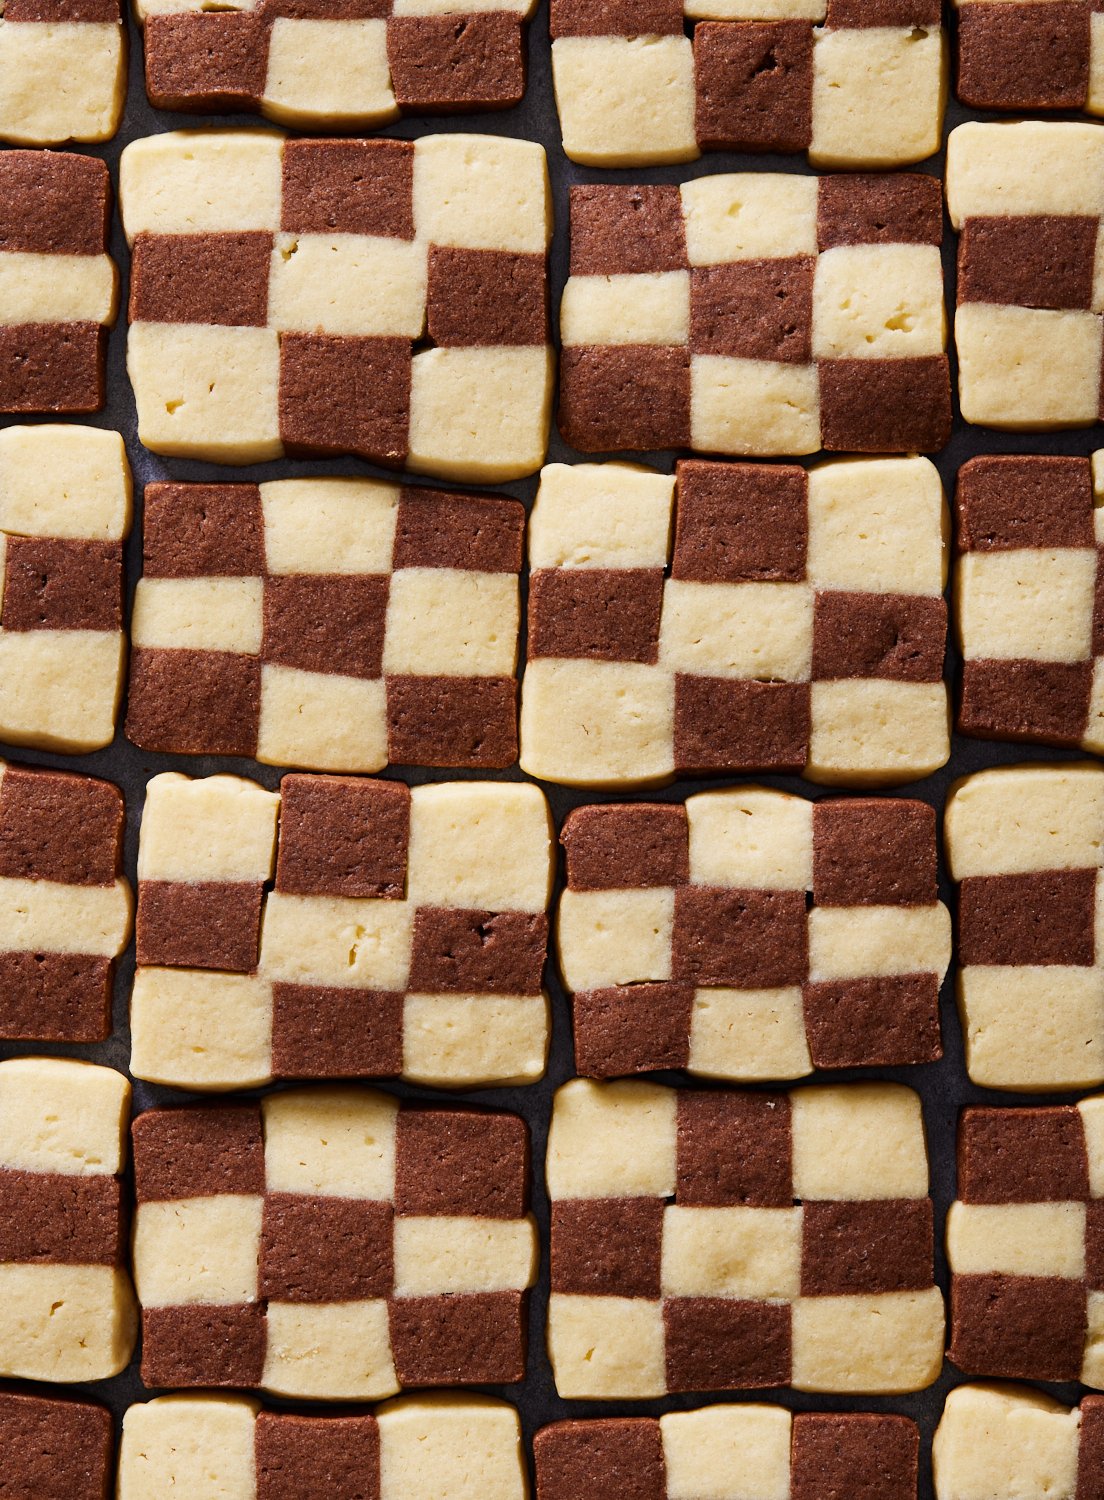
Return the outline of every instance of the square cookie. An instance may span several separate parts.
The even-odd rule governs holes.
[[[50,1398],[10,1389],[0,1391],[0,1450],[4,1455],[3,1483],[9,1500],[109,1500],[114,1466],[114,1427],[110,1410],[94,1402]]]
[[[0,1376],[51,1382],[85,1382],[115,1376],[127,1366],[135,1342],[136,1322],[133,1294],[127,1268],[126,1215],[121,1177],[126,1165],[126,1131],[131,1089],[125,1076],[109,1068],[61,1058],[21,1057],[0,1061]]]
[[[910,1090],[894,1084],[847,1084],[777,1093],[680,1091],[637,1080],[604,1084],[576,1078],[555,1094],[545,1171],[552,1208],[548,1348],[559,1395],[604,1401],[651,1398],[666,1394],[790,1386],[815,1393],[888,1394],[922,1389],[935,1380],[942,1365],[944,1302],[933,1282],[933,1218],[920,1098]]]
[[[774,1500],[825,1500],[829,1497],[870,1497],[879,1500],[917,1500],[919,1434],[915,1423],[903,1416],[868,1413],[792,1413],[781,1407],[749,1403],[675,1412],[660,1417],[562,1421],[540,1430],[533,1439],[538,1500],[618,1500],[627,1494],[639,1500],[672,1500],[701,1495],[723,1500],[769,1495]]]
[[[625,464],[549,466],[543,471],[529,530],[528,660],[522,689],[520,765],[536,777],[569,785],[620,788],[655,786],[684,774],[753,771],[799,772],[826,784],[887,784],[917,779],[945,764],[950,754],[948,693],[943,680],[947,514],[938,474],[925,458],[836,461],[813,468],[680,460],[673,477]]]
[[[1045,1494],[1053,1500],[1086,1500],[1099,1492],[1104,1470],[1104,1398],[1089,1396],[1071,1410],[1039,1389],[1025,1386],[967,1385],[950,1390],[932,1443],[933,1475],[937,1500],[971,1500],[983,1494],[993,1500],[1018,1500],[1023,1495]]]
[[[0,150],[0,413],[86,413],[100,410],[105,400],[104,371],[106,328],[116,320],[117,270],[107,251],[112,190],[106,164],[92,157],[62,152]],[[0,19],[4,37],[11,33],[10,5]]]
[[[1104,1084],[1104,950],[1099,937],[1100,871],[1104,856],[1104,770],[1097,764],[1064,763],[1045,766],[1007,766],[979,772],[956,783],[947,801],[944,822],[945,850],[951,877],[958,882],[957,985],[969,1077],[979,1086],[1030,1092],[1053,1092],[1088,1088]]]
[[[968,1106],[959,1117],[957,1198],[948,1212],[945,1247],[951,1275],[951,1324],[948,1356],[966,1375],[1082,1383],[1104,1389],[1104,1095],[1070,1106],[1013,1109]]]
[[[10,426],[0,431],[0,740],[74,755],[111,744],[122,687],[125,652],[123,546],[131,522],[131,477],[123,440],[117,432],[73,425]]]
[[[237,755],[275,764],[343,771],[377,771],[390,762],[475,769],[505,768],[517,760],[517,664],[524,507],[514,499],[443,492],[364,479],[316,479],[250,485],[154,483],[145,488],[144,573],[135,593],[126,735],[141,748],[181,754]]]
[[[962,102],[974,108],[998,110],[1086,110],[1094,114],[1104,113],[1104,17],[1096,0],[957,0],[957,95]]]
[[[7,0],[0,18],[0,140],[26,146],[53,146],[71,141],[100,142],[110,139],[118,128],[126,92],[126,39],[119,0]]]
[[[139,1077],[180,1087],[222,1089],[291,1078],[390,1077],[447,1087],[529,1082],[543,1074],[548,1038],[548,1002],[542,987],[553,867],[552,827],[545,796],[533,785],[501,782],[440,783],[408,789],[401,781],[286,775],[277,794],[245,780],[222,775],[198,780],[167,772],[148,783],[138,862],[137,970],[131,1004],[132,1070]]]
[[[404,1108],[390,1095],[352,1087],[271,1093],[257,1103],[149,1110],[133,1126],[137,1203],[133,1256],[143,1335],[141,1375],[147,1387],[258,1387],[282,1396],[339,1400],[377,1399],[409,1386],[515,1383],[525,1376],[526,1290],[535,1280],[538,1251],[535,1223],[528,1213],[529,1145],[527,1125],[517,1116],[480,1110]]]
[[[562,829],[568,879],[560,902],[557,933],[560,968],[573,1005],[576,1071],[602,1078],[669,1067],[734,1082],[798,1078],[820,1068],[908,1065],[940,1059],[939,988],[951,958],[951,918],[936,896],[936,815],[926,804],[895,798],[810,801],[778,791],[752,786],[691,796],[684,804],[589,805],[569,812]]]
[[[1028,741],[1104,751],[1104,568],[1100,564],[1104,493],[1099,453],[1093,458],[1004,455],[971,459],[959,471],[956,494],[957,550],[955,590],[957,630],[964,660],[958,718],[960,731],[985,738]]]
[[[1097,245],[1104,204],[1104,127],[1093,124],[1030,121],[1015,123],[968,123],[953,130],[948,141],[946,187],[951,220],[959,235],[955,336],[959,365],[959,397],[964,419],[978,425],[1026,431],[1084,427],[1098,422],[1101,411],[1101,357],[1104,328],[1104,282],[1098,269]],[[1055,7],[1002,2],[981,7],[1005,12],[1046,11]]]
[[[126,146],[120,166],[120,212],[133,253],[127,358],[143,445],[158,453],[241,465],[272,458],[349,454],[384,465],[470,482],[497,482],[534,473],[546,454],[552,393],[546,259],[552,225],[545,151],[529,141],[458,133],[403,140],[290,140],[275,131],[217,129],[163,133]]]
[[[582,452],[691,448],[709,453],[752,456],[807,455],[822,449],[861,453],[934,452],[950,437],[951,409],[941,259],[942,217],[939,179],[916,174],[819,178],[765,173],[713,175],[670,186],[576,185],[570,192],[570,272],[561,305],[560,433]]]
[[[105,1040],[111,1033],[115,961],[125,948],[131,932],[132,892],[122,870],[124,800],[119,788],[109,782],[64,772],[0,763],[0,1039],[84,1043]]]
[[[707,150],[806,152],[814,166],[884,168],[920,161],[939,149],[947,73],[940,0],[795,0],[765,5],[759,0],[658,0],[643,5],[618,0],[552,0],[551,15],[553,76],[566,154],[583,164],[606,167],[691,161]]]
[[[430,4],[401,0],[241,0],[215,11],[202,0],[136,0],[136,14],[144,30],[146,91],[155,108],[207,113],[250,110],[292,127],[343,130],[371,129],[411,112],[418,115],[508,108],[522,102],[526,82],[524,22],[535,7],[535,0],[443,0]]]
[[[217,1494],[220,1500],[303,1500],[324,1493],[336,1500],[528,1500],[519,1416],[508,1403],[474,1395],[440,1394],[396,1398],[371,1413],[317,1416],[265,1410],[254,1400],[230,1395],[173,1395],[130,1406],[124,1415],[117,1500],[151,1500],[167,1494]]]

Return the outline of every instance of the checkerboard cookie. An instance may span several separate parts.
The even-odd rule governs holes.
[[[52,1382],[90,1381],[116,1375],[128,1364],[136,1332],[132,1290],[126,1268],[125,1216],[120,1178],[126,1163],[126,1129],[131,1091],[126,1078],[112,1069],[60,1058],[22,1057],[0,1061],[0,1375]]]
[[[4,1485],[11,1500],[109,1500],[114,1452],[114,1429],[110,1410],[94,1402],[50,1398],[9,1389],[0,1391],[0,1446],[4,1454]]]
[[[1104,1095],[1070,1106],[1042,1108],[965,1108],[959,1122],[957,1200],[949,1210],[946,1229],[947,1256],[951,1272],[951,1333],[949,1357],[964,1373],[991,1377],[1080,1382],[1104,1388]]]
[[[1064,764],[1002,767],[980,772],[956,784],[947,802],[944,821],[945,848],[951,875],[959,883],[958,988],[970,1078],[980,1086],[1021,1091],[1061,1091],[1104,1084],[1104,952],[1098,937],[1100,901],[1097,889],[1104,852],[1104,772],[1099,765]]]
[[[974,108],[1016,110],[1084,109],[1096,114],[1104,113],[1104,18],[1097,0],[957,0],[957,95],[962,102]]]
[[[126,41],[119,0],[6,0],[0,19],[0,140],[31,146],[52,146],[70,141],[99,142],[110,139],[118,128],[126,92]]]
[[[1028,121],[1016,123],[968,123],[951,132],[947,154],[947,199],[952,221],[960,236],[958,250],[958,304],[955,323],[961,409],[967,421],[986,426],[1028,431],[1090,426],[1100,418],[1104,284],[1096,269],[1096,247],[1104,200],[1104,126],[1090,124]],[[1041,8],[1002,0],[997,8],[1005,12]]]
[[[626,0],[552,0],[551,17],[553,74],[566,154],[578,162],[605,167],[690,161],[706,149],[807,152],[813,165],[879,168],[920,161],[939,149],[946,90],[946,66],[939,0],[767,0],[651,0],[643,5]]]
[[[385,1397],[405,1386],[512,1383],[524,1378],[527,1289],[536,1277],[536,1228],[528,1212],[528,1131],[522,1119],[509,1114],[403,1107],[390,1095],[348,1088],[275,1092],[256,1104],[148,1110],[133,1125],[137,1205],[133,1256],[143,1335],[141,1377],[149,1387],[259,1387],[283,1396],[352,1400]]]
[[[791,771],[834,784],[904,783],[944,765],[950,753],[948,697],[943,681],[947,514],[938,474],[926,459],[835,461],[812,469],[682,460],[673,477],[625,464],[549,466],[544,470],[529,529],[530,586],[527,666],[522,689],[520,764],[538,778],[579,786],[640,787],[696,772]]]
[[[121,215],[133,252],[127,363],[137,402],[140,441],[157,453],[239,464],[277,457],[350,454],[383,464],[465,481],[494,482],[533,473],[545,455],[550,417],[552,365],[547,312],[546,256],[550,235],[550,198],[544,150],[530,141],[458,133],[403,140],[291,140],[271,131],[208,130],[164,133],[127,145],[120,166]]]
[[[1024,1495],[1045,1494],[1053,1500],[1090,1500],[1099,1493],[1104,1466],[1104,1398],[1089,1396],[1071,1410],[1038,1389],[1026,1386],[967,1384],[949,1392],[933,1442],[932,1454],[936,1500],[1015,1500]]]
[[[123,796],[112,783],[64,772],[26,768],[0,762],[0,1040],[98,1042],[110,1035],[115,960],[127,944],[131,926],[131,890],[122,872]]]
[[[266,1410],[250,1399],[227,1395],[173,1395],[130,1406],[123,1419],[118,1500],[159,1500],[168,1493],[196,1496],[203,1485],[216,1485],[219,1500],[301,1500],[324,1492],[336,1500],[528,1500],[518,1415],[511,1405],[484,1397],[444,1393],[394,1399],[370,1414],[314,1417]]]
[[[490,782],[441,783],[409,789],[401,782],[295,775],[285,776],[278,796],[247,780],[224,776],[194,780],[169,772],[148,783],[138,862],[137,970],[131,1004],[132,1068],[135,1076],[183,1087],[216,1089],[257,1084],[274,1078],[403,1077],[428,1085],[453,1086],[531,1081],[543,1073],[548,1034],[548,1004],[542,988],[553,862],[551,821],[543,793],[529,784]]]
[[[570,811],[562,830],[568,875],[558,914],[558,952],[565,983],[573,998],[576,1070],[599,1078],[668,1067],[736,1081],[798,1078],[818,1067],[891,1066],[935,1061],[940,1057],[939,986],[951,959],[950,917],[937,899],[935,814],[926,804],[895,798],[810,801],[780,792],[752,786],[692,796],[683,804],[590,805]]]
[[[879,1500],[916,1500],[919,1440],[917,1425],[907,1418],[890,1414],[790,1412],[780,1407],[749,1403],[675,1412],[660,1417],[562,1421],[537,1432],[534,1441],[538,1500],[617,1500],[628,1493],[635,1500],[672,1500],[699,1495],[721,1500],[768,1496],[775,1500],[823,1500],[827,1497],[877,1496]]]
[[[675,1090],[639,1081],[597,1083],[577,1078],[556,1093],[545,1168],[552,1211],[548,1345],[558,1393],[569,1398],[634,1399],[673,1393],[784,1386],[813,1391],[877,1394],[921,1389],[935,1380],[943,1360],[943,1299],[933,1284],[933,1222],[920,1100],[911,1090],[893,1084],[846,1084],[777,1094]]]
[[[78,754],[111,744],[122,686],[125,645],[123,610],[123,541],[130,531],[132,478],[120,434],[78,425],[9,426],[0,432],[0,738],[9,743]]]
[[[137,0],[136,9],[144,30],[146,89],[155,108],[206,112],[255,110],[290,126],[351,130],[381,125],[406,112],[419,114],[505,108],[520,103],[525,91],[524,24],[536,0],[434,0],[241,0],[214,12],[201,0]]]
[[[107,327],[115,321],[117,294],[117,271],[107,252],[110,211],[110,181],[106,165],[95,158],[68,153],[19,150],[0,150],[0,413],[85,413],[99,410],[105,402],[104,365]],[[7,30],[10,5],[0,23]]]
[[[134,601],[126,736],[143,748],[182,754],[230,754],[323,770],[374,771],[393,762],[481,769],[509,767],[517,758],[517,650],[524,508],[512,498],[458,494],[357,479],[305,479],[253,485],[156,483],[145,488],[144,571]]]
[[[951,410],[940,253],[942,230],[940,183],[920,174],[823,178],[765,173],[716,175],[669,186],[582,185],[571,188],[570,274],[561,305],[560,429],[567,442],[584,452],[688,447],[711,453],[760,456],[811,454],[819,450],[884,453],[936,451],[950,438]]]

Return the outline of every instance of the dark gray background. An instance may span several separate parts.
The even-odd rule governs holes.
[[[578,182],[676,182],[715,172],[746,170],[808,173],[805,158],[710,153],[691,165],[606,171],[579,167],[563,155],[552,89],[546,0],[542,0],[529,32],[529,82],[525,101],[515,110],[488,115],[404,119],[381,133],[405,139],[440,131],[477,131],[539,140],[547,148],[556,214],[552,254],[553,324],[567,271],[569,185]],[[937,1385],[917,1395],[894,1398],[844,1398],[783,1391],[673,1397],[638,1403],[565,1402],[556,1394],[542,1340],[549,1279],[546,1253],[531,1303],[528,1375],[524,1385],[492,1390],[519,1406],[527,1440],[538,1427],[566,1416],[643,1415],[699,1406],[710,1400],[774,1400],[794,1409],[898,1411],[917,1419],[923,1431],[920,1496],[931,1500],[930,1441],[947,1390],[964,1378],[947,1364]],[[388,472],[357,461],[276,462],[237,469],[157,457],[138,445],[133,397],[125,373],[125,315],[130,262],[116,212],[110,247],[122,274],[120,316],[108,342],[108,406],[86,422],[122,431],[135,478],[136,519],[127,551],[128,603],[141,567],[141,487],[153,480],[271,479],[312,474],[388,476]],[[946,1292],[947,1280],[939,1225],[954,1194],[954,1147],[957,1112],[967,1102],[1034,1103],[1077,1097],[1000,1095],[974,1087],[965,1076],[959,1023],[949,979],[942,993],[945,1060],[916,1068],[825,1073],[823,1079],[886,1077],[907,1083],[922,1095],[932,1168],[932,1189],[937,1211],[937,1279]],[[9,758],[104,776],[123,786],[127,800],[126,869],[133,885],[145,782],[158,772],[174,768],[195,776],[225,771],[249,776],[274,789],[282,771],[244,760],[220,757],[173,757],[140,751],[119,733],[110,749],[73,758],[14,748]],[[547,1077],[533,1086],[449,1095],[400,1083],[383,1085],[400,1097],[426,1100],[458,1098],[513,1110],[527,1118],[533,1135],[534,1207],[546,1252],[548,1215],[542,1165],[553,1091],[573,1074],[569,1003],[551,962],[545,975],[553,1007],[553,1038]],[[951,443],[935,460],[950,498],[958,465],[975,454],[998,452],[1090,454],[1100,443],[1099,428],[1060,434],[1006,434],[968,427],[958,416]],[[190,117],[152,110],[144,95],[140,34],[130,19],[130,96],[116,140],[101,148],[80,148],[107,161],[117,187],[119,154],[127,143],[151,133],[202,124],[241,125],[250,116]],[[906,791],[931,803],[939,815],[952,780],[985,766],[1027,760],[1084,759],[1073,753],[975,741],[955,735],[950,765]],[[126,1070],[129,1056],[128,999],[134,964],[132,946],[119,965],[115,996],[115,1035],[99,1047],[0,1043],[0,1056],[39,1053],[81,1056]],[[109,1403],[119,1420],[129,1403],[151,1395],[138,1379],[137,1356],[129,1369],[115,1379],[78,1388]],[[626,800],[545,785],[558,825],[569,809],[584,802]],[[180,1091],[136,1082],[134,1110],[191,1097]],[[459,779],[464,773],[391,768],[382,774],[412,783]],[[647,797],[670,801],[738,778],[683,782]],[[948,221],[943,249],[949,317],[954,307],[954,244]],[[795,777],[761,776],[757,781],[814,797],[824,793]],[[495,488],[530,504],[538,484],[535,478]],[[579,461],[553,427],[548,461]],[[945,131],[976,115],[951,102]],[[669,472],[675,454],[636,455]],[[1078,1386],[1048,1387],[1068,1403],[1078,1400]],[[941,896],[954,909],[953,891],[941,869]],[[655,1076],[691,1087],[707,1086],[674,1074]],[[940,174],[942,154],[916,170]],[[952,642],[947,673],[957,677],[959,664]],[[526,780],[518,769],[498,774],[499,779]],[[522,657],[524,661],[524,580]]]

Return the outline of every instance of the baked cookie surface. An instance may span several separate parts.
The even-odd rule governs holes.
[[[28,146],[53,146],[71,141],[100,142],[110,139],[117,130],[126,94],[126,41],[121,12],[121,0],[6,0],[0,20],[0,140]]]
[[[1095,114],[1104,114],[1104,19],[1095,0],[1044,0],[1040,3],[1020,3],[1014,0],[957,0],[957,95],[962,102],[974,108],[1017,110],[1083,109]]]
[[[983,1494],[993,1500],[1014,1500],[1023,1494],[1046,1494],[1054,1500],[1080,1500],[1098,1493],[1104,1469],[1104,1398],[1087,1396],[1072,1410],[1036,1388],[1024,1386],[968,1384],[950,1391],[932,1444],[933,1474],[937,1500],[975,1500]]]
[[[573,1080],[556,1093],[547,1155],[547,1180],[552,1210],[548,1346],[558,1392],[562,1397],[636,1400],[670,1393],[784,1386],[820,1392],[889,1393],[921,1389],[935,1380],[942,1362],[943,1300],[933,1281],[933,1222],[920,1100],[911,1090],[892,1084],[849,1084],[776,1094],[676,1090],[648,1083]]]
[[[661,784],[681,774],[702,772],[797,771],[821,782],[863,785],[909,781],[944,765],[950,753],[948,695],[943,680],[947,515],[938,475],[929,461],[916,458],[832,462],[811,468],[681,460],[673,477],[625,464],[549,466],[544,470],[529,529],[528,661],[522,687],[520,765],[533,776],[570,785],[626,788]]]
[[[345,771],[376,771],[391,762],[475,769],[504,768],[517,760],[517,659],[524,508],[512,498],[457,494],[356,479],[306,479],[247,485],[151,484],[145,489],[144,574],[135,593],[126,735],[140,747],[182,754],[234,754],[276,764]]]
[[[59,1058],[21,1057],[0,1061],[0,1375],[50,1382],[94,1381],[118,1374],[128,1363],[137,1333],[133,1296],[128,1272],[122,1174],[126,1165],[126,1130],[131,1088],[125,1076],[110,1068]]]
[[[965,778],[952,789],[944,816],[945,849],[951,877],[960,883],[956,950],[958,995],[965,1039],[967,1072],[982,1087],[1037,1092],[1083,1089],[1104,1084],[1104,958],[1097,936],[1097,889],[1104,848],[1104,769],[1097,765],[1063,763],[1045,766],[1012,766],[986,770]]]
[[[105,400],[104,369],[107,327],[115,321],[118,272],[107,252],[112,189],[106,164],[92,157],[62,152],[6,150],[0,152],[0,413],[86,413],[100,410]],[[5,36],[13,29],[4,15],[0,20]]]
[[[530,141],[458,133],[401,140],[289,140],[274,131],[218,130],[169,132],[131,143],[123,152],[120,171],[120,210],[133,254],[127,365],[137,401],[140,440],[156,453],[240,464],[278,457],[351,454],[379,463],[466,481],[495,482],[535,472],[544,457],[550,417],[552,366],[547,313],[546,256],[550,235],[550,196],[544,150]]]
[[[110,1500],[114,1454],[114,1427],[109,1409],[95,1402],[55,1399],[10,1389],[0,1391],[0,1445],[4,1454],[4,1483],[11,1500]]]
[[[407,788],[400,782],[289,775],[275,794],[249,781],[223,775],[196,781],[168,772],[148,784],[138,862],[137,968],[131,1008],[133,1072],[139,1077],[183,1087],[219,1089],[254,1085],[274,1078],[403,1077],[426,1084],[452,1086],[531,1081],[543,1073],[548,1037],[548,1003],[542,988],[553,864],[551,823],[544,795],[531,785],[469,782]]]
[[[749,787],[692,796],[683,804],[639,804],[577,807],[562,825],[568,876],[558,915],[558,961],[573,1003],[576,1070],[598,1078],[665,1068],[739,1081],[799,1078],[821,1067],[895,1066],[941,1058],[938,988],[951,959],[950,915],[937,899],[935,814],[926,804],[900,799],[829,799],[816,804],[767,788]]]
[[[390,1095],[347,1087],[273,1093],[256,1104],[157,1109],[140,1114],[133,1125],[137,1201],[133,1270],[142,1314],[142,1379],[148,1387],[259,1387],[278,1395],[337,1400],[377,1399],[409,1386],[512,1383],[524,1378],[527,1289],[536,1277],[537,1236],[528,1207],[528,1127],[513,1114],[403,1107]]]
[[[938,150],[946,93],[946,61],[939,0],[767,0],[650,0],[552,0],[552,67],[565,151],[576,162],[603,167],[690,161],[709,149],[787,152],[805,151],[816,166],[885,168],[919,161]]]

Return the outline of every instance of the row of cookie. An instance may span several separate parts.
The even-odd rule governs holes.
[[[0,1391],[0,1442],[8,1456],[6,1478],[14,1500],[157,1500],[170,1492],[198,1500],[300,1500],[322,1483],[332,1500],[524,1500],[531,1494],[518,1413],[503,1401],[469,1396],[402,1397],[369,1414],[309,1416],[269,1410],[238,1396],[169,1396],[129,1406],[124,1414],[114,1490],[114,1432],[109,1412],[95,1403]],[[532,1444],[536,1500],[692,1500],[825,1500],[825,1496],[876,1496],[878,1500],[917,1500],[920,1433],[912,1419],[892,1414],[791,1412],[781,1407],[750,1402],[669,1413],[661,1418],[569,1419],[538,1430]],[[965,1385],[948,1394],[932,1450],[936,1500],[1013,1500],[1044,1492],[1050,1500],[1098,1500],[1104,1480],[1104,1402],[1089,1396],[1073,1410],[1030,1388]]]

